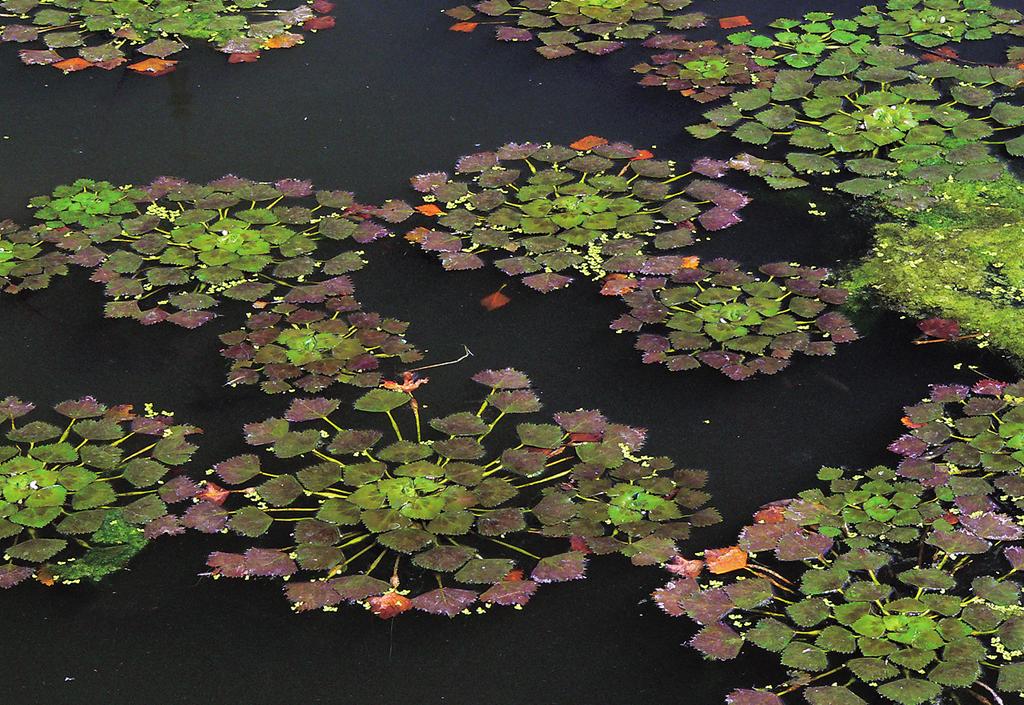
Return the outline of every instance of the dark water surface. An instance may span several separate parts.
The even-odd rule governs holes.
[[[140,183],[165,173],[200,181],[233,172],[256,179],[311,178],[321,187],[352,189],[365,201],[407,196],[406,179],[415,173],[450,168],[457,156],[514,140],[567,142],[589,133],[659,149],[659,155],[686,161],[711,150],[725,156],[733,145],[699,143],[680,132],[700,108],[664,91],[639,88],[628,71],[641,51],[545,62],[526,46],[498,45],[482,27],[474,35],[452,35],[439,11],[454,0],[340,0],[337,28],[309,38],[305,47],[267,54],[257,65],[228,66],[221,55],[199,49],[187,53],[177,72],[160,80],[94,71],[68,76],[18,64],[13,47],[1,47],[0,216],[27,220],[27,198],[82,176]],[[4,705],[283,705],[314,703],[357,705],[717,705],[732,687],[773,682],[780,676],[754,650],[730,664],[708,664],[680,644],[694,633],[689,621],[666,618],[645,598],[665,574],[614,558],[593,560],[588,581],[543,588],[525,611],[495,610],[485,617],[447,620],[413,612],[389,623],[355,609],[297,616],[290,612],[277,583],[214,581],[197,577],[207,552],[231,539],[194,537],[156,542],[127,571],[98,586],[50,590],[34,583],[3,594],[0,700]],[[1004,378],[1012,373],[992,356],[948,345],[911,346],[914,325],[891,314],[869,315],[860,323],[867,337],[828,359],[803,358],[774,378],[735,383],[712,371],[677,374],[639,363],[630,336],[615,336],[605,327],[621,308],[584,285],[545,297],[509,286],[513,304],[488,314],[476,302],[505,280],[495,269],[451,275],[398,240],[370,249],[371,265],[354,277],[368,307],[413,322],[409,336],[436,361],[456,356],[466,344],[476,356],[463,366],[438,369],[420,399],[440,409],[456,407],[477,393],[467,375],[483,367],[514,366],[531,374],[550,410],[599,407],[616,420],[650,428],[648,450],[712,472],[711,490],[726,521],[699,534],[686,548],[727,544],[757,506],[808,487],[821,464],[864,466],[889,460],[884,445],[897,434],[901,407],[923,396],[930,382],[974,381],[969,364]],[[79,273],[42,292],[1,301],[3,395],[15,394],[44,405],[87,393],[112,402],[151,402],[207,429],[199,461],[211,463],[242,451],[239,424],[280,413],[286,400],[250,390],[225,390],[215,333],[233,328],[229,315],[196,332],[101,319],[102,293]],[[756,200],[745,212],[746,222],[718,235],[696,253],[731,256],[751,266],[778,258],[834,267],[855,258],[867,244],[868,228],[843,203],[809,191],[765,194],[746,182]],[[734,1],[703,4],[719,15],[744,13],[756,21],[811,9],[850,10],[860,3],[742,3]],[[807,213],[808,198],[830,214],[825,219]]]

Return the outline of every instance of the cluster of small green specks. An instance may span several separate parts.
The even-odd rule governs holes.
[[[874,246],[866,258],[847,274],[849,287],[862,298],[870,294],[890,307],[918,316],[936,316],[957,321],[969,340],[981,346],[990,345],[1018,359],[1024,356],[1024,317],[1020,314],[1024,298],[1024,250],[1021,246],[1021,209],[1024,205],[1024,188],[1015,176],[1006,171],[996,182],[982,183],[953,180],[931,185],[924,208],[914,199],[893,198],[882,202],[902,221],[876,225]]]

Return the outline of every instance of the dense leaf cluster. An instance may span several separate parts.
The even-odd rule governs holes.
[[[186,438],[202,431],[194,426],[179,424],[167,412],[136,414],[130,405],[107,407],[90,397],[62,402],[53,408],[61,418],[61,426],[40,419],[27,420],[35,406],[10,396],[0,402],[0,417],[7,427],[0,450],[0,540],[4,563],[0,565],[0,588],[8,588],[34,576],[43,582],[71,582],[86,578],[96,580],[123,568],[151,539],[184,531],[168,506],[185,502],[200,492],[200,487],[181,471],[196,449]]]
[[[38,223],[24,232],[9,227],[0,230],[0,274],[11,291],[42,288],[73,264],[93,269],[91,280],[103,284],[109,301],[104,312],[111,318],[131,318],[147,326],[165,321],[187,328],[197,328],[216,316],[212,310],[225,299],[253,302],[276,294],[302,301],[329,284],[315,282],[317,277],[333,277],[359,269],[363,264],[358,247],[389,234],[373,215],[391,219],[393,214],[356,203],[351,193],[340,191],[314,191],[310,182],[288,179],[269,184],[229,176],[201,185],[163,176],[144,188],[83,179],[31,200]]]
[[[760,266],[764,279],[741,271],[736,261],[717,259],[689,268],[681,268],[669,276],[654,276],[615,282],[629,290],[621,296],[631,310],[611,324],[614,330],[639,332],[636,348],[642,351],[644,363],[661,363],[674,371],[696,369],[702,364],[719,370],[733,380],[743,380],[757,374],[774,374],[787,367],[794,353],[818,356],[835,354],[835,344],[855,341],[859,337],[847,317],[830,308],[844,303],[847,291],[824,283],[829,270],[795,266],[787,263],[773,263]]]
[[[1024,609],[1017,572],[1024,567],[1024,530],[1021,526],[1024,491],[1020,470],[1024,465],[1024,385],[984,380],[973,386],[935,385],[926,401],[906,408],[903,423],[912,430],[889,446],[903,458],[895,470],[880,466],[859,474],[826,467],[817,475],[826,485],[762,507],[731,550],[740,558],[725,563],[714,550],[704,556],[711,578],[704,579],[702,561],[678,561],[670,567],[681,577],[656,593],[656,599],[671,615],[686,615],[703,626],[690,645],[713,659],[735,659],[746,641],[779,655],[780,663],[795,672],[788,682],[774,688],[734,691],[727,700],[733,705],[780,705],[788,694],[802,692],[807,702],[846,705],[885,700],[907,705],[920,705],[971,687],[995,688],[1004,692],[1024,692]]]
[[[446,270],[478,269],[486,264],[481,255],[490,254],[494,265],[510,276],[522,276],[522,283],[544,293],[567,286],[572,280],[569,271],[595,280],[610,272],[637,272],[651,259],[650,250],[675,250],[692,244],[698,227],[715,232],[741,221],[738,211],[749,202],[745,195],[716,181],[728,170],[724,163],[702,157],[683,172],[673,162],[655,159],[649,151],[591,136],[577,141],[571,147],[530,143],[508,144],[495,151],[467,155],[458,160],[453,177],[443,171],[419,175],[410,180],[414,189],[424,194],[419,211],[437,220],[433,224],[412,229],[405,237],[427,251],[437,253]]]
[[[315,30],[333,27],[334,19],[328,15],[334,5],[326,0],[308,1],[288,9],[276,9],[270,0],[114,0],[3,0],[0,5],[0,41],[34,46],[44,45],[45,49],[26,48],[19,52],[25,64],[51,65],[67,73],[94,67],[111,70],[141,57],[132,55],[133,50],[144,58],[128,66],[138,73],[158,75],[170,72],[177,61],[167,59],[187,48],[188,42],[203,41],[232,56],[255,61],[261,50],[293,47],[303,41],[303,34],[290,31],[295,28]]]
[[[541,405],[526,376],[512,369],[483,371],[472,378],[488,390],[478,408],[425,419],[411,390],[392,385],[367,392],[353,404],[359,420],[348,422],[339,401],[323,398],[296,398],[284,416],[245,426],[246,441],[258,450],[217,464],[214,471],[240,501],[196,503],[185,516],[186,523],[204,532],[227,530],[252,538],[290,532],[281,549],[264,548],[270,537],[243,553],[213,553],[208,562],[217,577],[289,577],[286,593],[297,610],[331,608],[343,602],[363,602],[383,618],[411,608],[453,616],[474,604],[523,606],[540,584],[583,578],[587,553],[621,553],[640,566],[668,561],[692,527],[718,522],[718,513],[707,507],[706,473],[674,468],[671,459],[639,455],[646,439],[644,430],[610,423],[597,410],[556,413],[551,423],[536,417]],[[508,416],[520,418],[512,434],[495,429]]]

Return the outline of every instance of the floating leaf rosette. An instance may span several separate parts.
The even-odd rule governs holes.
[[[293,391],[297,388],[310,393],[321,391],[337,382],[362,387],[378,387],[382,380],[380,368],[383,360],[394,359],[406,363],[418,360],[423,356],[403,338],[408,323],[363,310],[354,296],[354,288],[349,277],[336,277],[326,282],[294,288],[282,299],[262,312],[250,314],[243,329],[222,334],[219,339],[228,346],[220,352],[233,362],[228,373],[228,385],[259,384],[263,392],[272,393]]]
[[[1010,34],[1020,37],[1024,31],[1020,24],[1024,16],[1017,10],[995,6],[990,0],[889,0],[883,5],[869,5],[861,8],[861,14],[855,18],[856,24],[878,35],[882,44],[901,44],[909,42],[925,48],[934,48],[948,43],[975,40],[987,40],[997,35]]]
[[[639,84],[646,86],[662,86],[701,103],[713,102],[730,94],[739,86],[770,86],[775,74],[769,65],[773,53],[767,50],[753,49],[745,46],[721,45],[714,41],[690,41],[684,35],[660,34],[645,41],[643,46],[664,51],[650,57],[649,61],[633,66],[634,72],[644,75]]]
[[[769,146],[784,142],[793,150],[786,155],[786,164],[802,174],[826,174],[849,170],[858,176],[838,183],[840,189],[856,195],[870,195],[891,186],[894,177],[940,181],[952,177],[958,180],[993,180],[1002,173],[1002,167],[991,159],[983,144],[1002,143],[1009,154],[1024,153],[1023,139],[995,137],[1024,124],[1024,108],[999,100],[1017,88],[1024,76],[1018,68],[985,66],[959,66],[949,62],[924,63],[894,47],[865,47],[860,54],[844,49],[833,52],[809,70],[780,70],[771,88],[755,88],[731,94],[731,103],[704,113],[709,122],[686,128],[696,137],[707,138],[726,132],[748,144]]]
[[[740,271],[738,261],[715,259],[700,265],[695,261],[667,276],[611,280],[631,310],[611,324],[614,330],[639,332],[636,348],[642,351],[644,363],[661,363],[674,371],[695,369],[705,364],[736,380],[745,380],[757,374],[773,374],[787,367],[794,353],[819,356],[834,354],[836,344],[855,341],[859,336],[845,315],[830,309],[845,302],[847,291],[827,284],[828,270],[780,263],[761,265],[762,278]]]
[[[200,488],[181,471],[196,449],[186,438],[201,431],[196,427],[177,423],[166,412],[135,415],[130,405],[107,407],[90,397],[59,403],[54,408],[62,418],[60,427],[47,421],[26,419],[35,406],[10,396],[0,402],[0,415],[6,427],[4,434],[6,445],[0,446],[0,538],[4,562],[0,567],[0,588],[8,588],[34,576],[44,583],[96,580],[123,568],[151,539],[184,531],[167,507],[192,498]]]
[[[229,55],[233,63],[258,60],[261,50],[287,48],[303,42],[303,35],[289,30],[300,28],[314,31],[334,27],[334,18],[328,15],[334,4],[326,0],[317,0],[286,9],[273,8],[271,0],[235,0],[229,3],[222,0],[119,0],[115,2],[62,0],[3,0],[0,5],[0,41],[36,46],[43,44],[45,49],[26,48],[20,51],[21,60],[27,64],[52,66],[66,73],[92,68],[113,69],[132,61],[127,67],[139,74],[157,76],[173,71],[178,61],[167,58],[188,48],[187,42],[194,40],[206,42]]]
[[[480,22],[492,25],[497,17],[496,39],[508,42],[525,42],[537,40],[542,44],[536,51],[548,59],[562,58],[582,51],[596,55],[605,55],[621,49],[628,40],[646,39],[660,28],[681,30],[704,26],[707,17],[701,12],[681,12],[692,4],[690,0],[523,0],[515,3],[505,0],[485,0],[472,6],[462,5],[446,11],[447,15],[459,21],[450,29],[466,32],[475,30]]]
[[[286,594],[298,611],[330,607],[346,602],[361,602],[384,618],[412,608],[452,617],[475,604],[521,606],[530,599],[539,584],[584,578],[588,553],[622,553],[641,566],[668,560],[691,527],[717,522],[717,512],[706,507],[705,472],[672,469],[672,460],[638,455],[646,437],[643,430],[610,423],[597,410],[554,414],[554,423],[524,421],[503,432],[509,441],[496,441],[495,427],[508,415],[531,419],[541,406],[525,375],[509,369],[483,371],[472,378],[489,390],[478,409],[423,420],[412,391],[423,380],[371,390],[353,404],[363,423],[348,426],[338,401],[320,398],[294,400],[284,416],[245,426],[246,440],[263,452],[238,456],[216,465],[215,472],[245,503],[219,505],[208,501],[194,505],[183,521],[205,532],[229,531],[255,538],[282,527],[292,532],[291,549],[252,548],[241,554],[213,553],[208,561],[215,575],[229,577],[287,577]],[[554,548],[553,553],[534,554],[545,546]]]
[[[48,287],[53,277],[65,275],[68,271],[68,256],[59,252],[55,252],[46,238],[46,233],[21,229],[12,220],[0,221],[0,286],[5,293],[17,293],[27,290],[36,290]]]
[[[977,487],[998,488],[1003,500],[1011,502],[1019,510],[1024,508],[1024,479],[1021,471],[1024,461],[1024,388],[1020,383],[1011,385],[986,378],[969,387],[962,385],[933,385],[928,398],[920,403],[906,407],[903,422],[909,431],[889,445],[889,450],[904,458],[900,468],[901,473],[927,480],[944,480],[955,483],[966,475],[980,475],[989,479]]]
[[[661,251],[690,245],[698,226],[708,231],[720,230],[741,221],[738,213],[749,201],[744,194],[715,181],[727,171],[726,163],[704,158],[696,160],[688,171],[677,170],[673,162],[654,159],[650,152],[590,135],[568,146],[511,143],[495,151],[462,156],[452,177],[442,171],[413,177],[412,186],[425,195],[418,212],[437,219],[434,227],[417,227],[404,236],[424,250],[437,253],[446,270],[477,269],[486,264],[481,255],[490,254],[494,265],[510,276],[521,276],[524,284],[545,293],[568,285],[572,279],[565,271],[596,279],[636,260],[648,244]]]
[[[706,551],[701,561],[678,559],[667,567],[680,577],[655,593],[655,600],[672,616],[686,615],[702,626],[690,645],[713,660],[735,659],[746,642],[778,655],[781,664],[792,672],[789,682],[771,688],[734,690],[726,699],[731,705],[838,704],[889,702],[920,705],[973,688],[990,693],[1024,691],[1024,611],[1017,572],[1024,564],[1024,531],[986,479],[978,473],[940,473],[903,466],[899,473],[881,466],[857,475],[826,467],[817,475],[829,488],[804,491],[797,499],[765,505],[740,535],[738,546]],[[705,568],[712,580],[702,579]]]
[[[944,181],[928,184],[905,184],[887,191],[881,203],[898,221],[876,225],[874,246],[865,259],[847,274],[848,285],[858,298],[866,296],[896,310],[918,316],[939,316],[957,322],[964,335],[953,336],[1004,351],[1018,360],[1024,358],[1024,316],[1020,305],[1024,300],[1024,246],[1021,239],[1024,186],[1017,177],[1006,171],[998,181],[989,182]]]
[[[775,66],[780,64],[799,69],[809,68],[816,65],[831,51],[842,48],[856,54],[861,52],[876,41],[872,35],[865,32],[858,22],[848,19],[835,19],[833,13],[816,11],[805,14],[802,20],[782,18],[772,21],[768,26],[779,31],[769,34],[763,34],[753,30],[746,30],[728,35],[727,41],[734,45],[746,47],[760,51],[755,61],[763,66]]]
[[[339,275],[359,268],[364,264],[356,247],[387,235],[387,230],[369,215],[376,210],[357,204],[348,191],[315,191],[308,181],[284,180],[271,184],[227,176],[202,186],[164,176],[146,187],[120,186],[84,179],[56,189],[52,195],[31,199],[37,220],[44,221],[31,229],[41,240],[68,254],[68,262],[95,269],[91,280],[102,283],[111,302],[106,305],[107,317],[135,319],[147,325],[167,321],[189,329],[201,326],[216,316],[211,310],[223,299],[254,301],[285,288],[300,287],[313,275]]]

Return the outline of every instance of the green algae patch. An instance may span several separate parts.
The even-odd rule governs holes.
[[[936,201],[928,210],[917,212],[892,205],[883,206],[900,220],[877,224],[874,246],[866,258],[848,273],[848,286],[860,300],[872,295],[891,308],[918,316],[934,315],[958,321],[964,334],[978,335],[977,344],[1003,350],[1019,362],[1024,356],[1024,183],[1009,173],[992,182],[946,182],[932,188]]]

